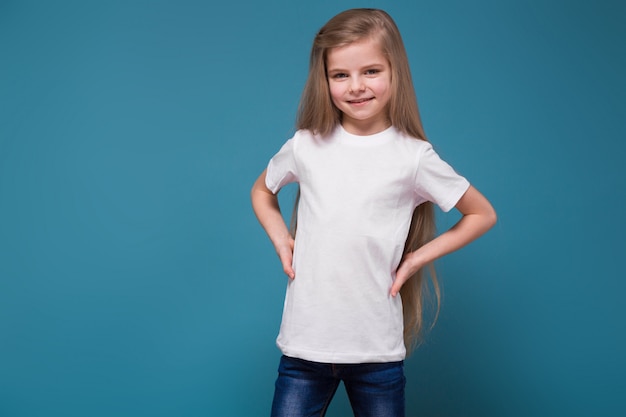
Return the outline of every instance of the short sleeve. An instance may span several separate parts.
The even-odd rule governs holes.
[[[419,199],[418,204],[428,201],[435,203],[445,212],[451,210],[457,203],[470,186],[469,182],[462,176],[456,173],[453,168],[439,157],[432,147],[432,145],[428,143],[425,149],[420,156],[416,176],[416,190]]]
[[[268,165],[266,173],[266,185],[270,191],[275,194],[285,185],[292,182],[296,182],[298,178],[294,154],[295,138],[292,138],[285,143],[276,155],[273,156]]]

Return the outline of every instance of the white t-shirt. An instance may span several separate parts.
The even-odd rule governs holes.
[[[414,208],[425,201],[432,201],[445,211],[452,209],[470,185],[468,181],[459,175],[435,153],[430,143],[403,135],[393,127],[371,136],[353,136],[340,126],[328,137],[316,136],[305,130],[298,131],[271,160],[267,168],[266,185],[274,193],[290,181],[299,183],[301,194],[298,213],[298,225],[293,262],[296,278],[288,282],[281,326],[277,344],[284,355],[317,362],[346,363],[389,362],[404,359],[406,352],[403,339],[403,317],[400,297],[390,297],[389,292],[402,254]]]

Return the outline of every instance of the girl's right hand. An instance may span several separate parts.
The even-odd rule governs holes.
[[[251,191],[251,195],[252,205],[256,216],[268,235],[275,248],[283,267],[284,272],[291,279],[295,279],[295,273],[292,266],[294,245],[295,243],[287,227],[281,214],[277,196],[269,190],[265,184],[266,171],[263,171],[254,184]]]
[[[283,267],[283,270],[287,276],[291,279],[295,279],[295,272],[292,267],[293,255],[293,251],[295,242],[293,238],[289,237],[286,244],[277,246],[276,251]]]

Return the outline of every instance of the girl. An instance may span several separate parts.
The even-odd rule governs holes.
[[[497,219],[490,202],[435,154],[422,129],[405,49],[397,27],[387,12],[373,9],[353,9],[333,17],[316,35],[311,52],[309,73],[300,104],[295,136],[286,142],[254,184],[251,194],[253,209],[276,250],[288,280],[283,316],[277,343],[282,353],[271,416],[323,416],[341,380],[344,382],[355,416],[404,416],[404,384],[403,363],[407,347],[412,347],[422,325],[421,304],[422,270],[438,258],[471,242],[489,229]],[[297,234],[290,234],[280,211],[276,194],[287,183],[298,182],[301,195],[297,204]],[[434,239],[433,202],[446,212],[455,207],[463,216],[456,225]]]

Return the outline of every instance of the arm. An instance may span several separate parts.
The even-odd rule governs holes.
[[[251,197],[253,209],[257,218],[267,234],[275,248],[283,267],[284,272],[292,279],[296,276],[292,266],[294,241],[290,234],[282,216],[279,205],[277,196],[270,191],[265,184],[266,171],[264,170],[253,185],[251,192]]]
[[[461,248],[482,235],[494,225],[497,219],[495,211],[487,199],[471,185],[455,206],[463,216],[454,226],[417,250],[408,254],[401,263],[396,273],[396,278],[390,290],[391,295],[395,297],[404,283],[417,271],[427,264],[449,253]]]

